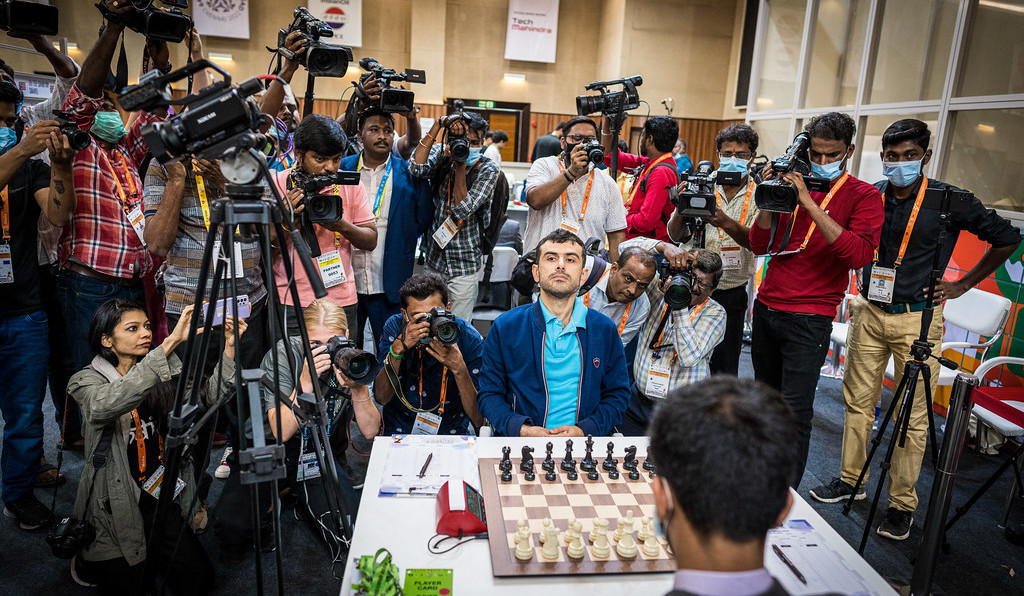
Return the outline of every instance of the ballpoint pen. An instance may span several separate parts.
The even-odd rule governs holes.
[[[778,546],[773,544],[772,549],[773,551],[779,558],[803,584],[807,585],[807,580],[786,555],[782,551]]]

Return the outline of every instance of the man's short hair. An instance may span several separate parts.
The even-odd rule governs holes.
[[[13,80],[15,75],[14,73],[14,69],[7,63],[4,60],[0,59],[0,69],[7,73]]]
[[[655,412],[649,428],[650,448],[660,476],[666,480],[690,525],[702,537],[718,535],[737,543],[763,539],[786,506],[789,487],[798,465],[798,438],[792,413],[778,392],[762,382],[723,375],[698,383],[685,385],[671,392]],[[751,487],[756,487],[756,499],[750,496]]]
[[[575,234],[563,228],[558,228],[541,239],[537,246],[537,252],[538,258],[542,253],[541,248],[546,243],[552,243],[556,244],[571,243],[577,244],[580,247],[581,255],[585,257],[585,250],[583,241]]]
[[[16,106],[23,101],[23,93],[19,90],[17,86],[9,81],[0,81],[0,102],[11,103]]]
[[[493,139],[494,131],[488,131],[488,132],[484,134],[483,138],[484,140]]]
[[[851,145],[856,131],[856,126],[852,117],[847,114],[839,112],[830,112],[815,116],[805,125],[804,130],[812,138],[817,138],[825,140],[836,140],[844,142],[847,146]]]
[[[481,131],[481,140],[486,133],[489,127],[488,121],[479,115],[473,112],[465,112],[468,122],[468,126],[470,130]]]
[[[596,134],[599,134],[600,128],[595,121],[588,117],[584,116],[577,116],[566,122],[561,135],[564,138],[574,126],[578,124],[583,123],[593,126]]]
[[[694,267],[712,276],[712,282],[713,288],[717,286],[723,274],[723,266],[721,258],[717,253],[704,249],[697,249],[697,260]]]
[[[645,121],[643,129],[652,139],[655,147],[658,151],[667,152],[673,150],[678,137],[679,128],[677,123],[673,118],[666,116],[655,116]]]
[[[492,142],[496,144],[503,142],[508,142],[509,138],[508,134],[502,130],[496,130],[488,133],[492,138]]]
[[[746,124],[735,124],[730,125],[718,132],[715,138],[716,148],[720,151],[725,142],[731,142],[745,144],[749,147],[750,151],[756,153],[759,143],[759,137],[756,131],[750,126]]]
[[[891,124],[882,135],[882,147],[883,149],[897,145],[907,141],[911,141],[918,145],[923,150],[927,150],[930,142],[931,133],[926,123],[916,119],[901,119]]]
[[[402,308],[407,308],[409,299],[424,300],[435,294],[439,294],[441,298],[442,303],[446,305],[450,302],[449,291],[444,280],[440,275],[433,273],[420,273],[412,275],[401,287],[399,294]]]
[[[616,264],[620,269],[626,266],[630,259],[634,259],[638,261],[640,265],[646,268],[651,267],[656,267],[656,262],[653,255],[639,247],[632,246],[620,251]]]
[[[395,124],[395,120],[392,114],[380,109],[379,107],[371,107],[359,113],[357,124],[358,130],[361,132],[368,119],[375,116],[379,116],[385,118],[391,125],[394,129]]]
[[[348,144],[348,140],[342,127],[338,122],[327,116],[320,114],[311,114],[303,118],[296,128],[294,135],[295,147],[297,151],[311,151],[322,156],[334,156],[343,154]]]
[[[565,121],[560,121],[555,128],[556,131],[563,131],[565,128],[567,124]]]

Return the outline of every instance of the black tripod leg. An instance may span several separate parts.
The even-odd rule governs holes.
[[[875,435],[872,439],[870,448],[867,457],[849,498],[843,508],[843,514],[848,515],[853,506],[855,498],[864,482],[866,476],[871,462],[881,442],[889,423],[892,419],[897,402],[894,398],[890,403]],[[905,375],[897,387],[894,396],[899,394],[905,386]]]
[[[961,506],[956,508],[956,515],[949,520],[945,527],[945,531],[948,531],[960,518],[964,516],[973,505],[1002,475],[1009,467],[1015,464],[1019,456],[1024,453],[1024,449],[1018,449],[1014,456],[1004,461],[993,475]]]
[[[858,553],[863,554],[872,525],[874,517],[882,491],[885,486],[885,481],[889,471],[893,454],[898,443],[902,444],[905,438],[905,433],[913,402],[913,383],[909,382],[903,394],[904,398],[899,401],[899,409],[884,459],[880,466],[880,472],[859,547]],[[890,410],[898,402],[894,401],[890,406]],[[903,380],[906,380],[906,374]]]
[[[924,384],[924,388],[925,402],[927,410],[929,433],[929,437],[931,444],[931,458],[933,469],[937,466],[938,458],[938,444],[934,419],[933,406],[933,398],[931,390],[931,368],[926,364],[921,364],[921,371],[922,377]]]

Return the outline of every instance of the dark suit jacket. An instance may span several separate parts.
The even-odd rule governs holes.
[[[773,579],[773,584],[768,590],[758,595],[759,596],[789,596],[789,595],[778,581],[778,580]],[[680,590],[672,590],[664,596],[697,596],[692,593]]]

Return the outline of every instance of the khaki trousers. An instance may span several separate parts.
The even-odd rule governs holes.
[[[843,393],[846,408],[842,449],[842,480],[851,485],[855,483],[866,460],[874,417],[874,408],[881,392],[884,373],[890,354],[895,360],[895,384],[899,385],[913,342],[919,337],[922,312],[887,314],[859,295],[852,302],[843,383]],[[895,447],[889,473],[889,505],[903,511],[915,511],[918,503],[915,487],[926,446],[928,423],[927,412],[931,404],[926,402],[923,384],[919,378],[911,412],[906,442],[903,448]],[[929,332],[929,341],[939,350],[943,328],[942,310],[940,306],[935,309]],[[931,372],[931,394],[935,394],[940,364],[934,359],[928,359]],[[872,462],[877,466],[884,456],[887,445],[884,438]],[[900,408],[898,404],[887,430],[891,432]]]

